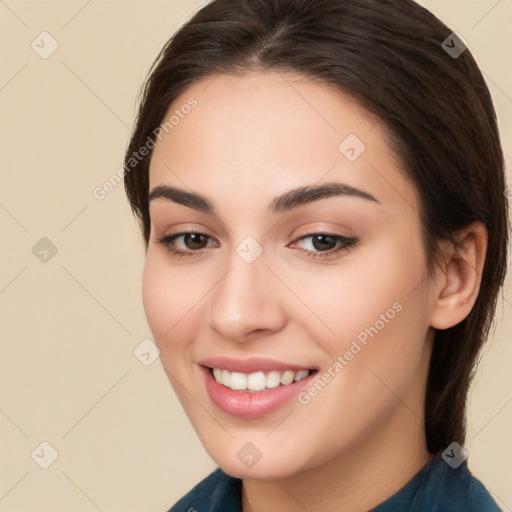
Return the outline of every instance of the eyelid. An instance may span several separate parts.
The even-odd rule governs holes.
[[[354,237],[349,237],[320,230],[303,233],[301,236],[295,238],[287,247],[296,247],[296,251],[312,259],[325,259],[323,260],[335,259],[339,254],[347,251],[354,247],[360,241]],[[182,231],[161,236],[156,237],[156,242],[164,245],[169,253],[176,258],[184,258],[182,257],[197,258],[207,251],[208,246],[197,250],[186,250],[178,249],[172,246],[172,242],[179,237],[189,234],[195,234],[207,237],[207,239],[218,242],[215,238],[205,233],[191,230],[192,231]],[[325,251],[314,251],[295,246],[296,243],[307,238],[323,235],[335,239],[335,245],[339,246]]]
[[[194,230],[188,231],[179,231],[175,233],[164,234],[160,236],[155,236],[155,242],[160,243],[167,244],[181,237],[189,234],[200,235],[205,237],[210,240],[214,240],[217,243],[219,243],[215,238],[208,234],[200,231]],[[205,249],[199,249],[194,251],[185,251],[188,252],[199,253]]]
[[[346,238],[352,238],[351,234],[352,230],[347,226],[343,224],[329,222],[330,225],[337,226],[334,229],[342,230],[348,234],[344,235],[340,233],[336,233],[332,231],[332,228],[325,227],[325,223],[313,223],[309,222],[309,223],[304,224],[296,230],[295,239],[299,238],[303,236],[318,234],[324,234],[332,236],[338,236]]]
[[[328,236],[335,240],[335,248],[324,251],[313,251],[299,247],[295,250],[306,254],[309,258],[333,258],[339,253],[350,249],[356,245],[359,241],[356,237],[347,237],[342,235],[325,232],[320,231],[306,234],[295,239],[289,246],[296,247],[296,243],[302,240],[320,235]]]
[[[316,231],[308,233],[301,235],[295,238],[291,243],[292,245],[296,242],[307,238],[316,236],[321,235],[328,236],[333,238],[342,240],[346,241],[355,240],[355,238],[334,233],[332,233],[328,231]]]

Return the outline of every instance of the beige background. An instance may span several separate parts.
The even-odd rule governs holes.
[[[0,510],[5,512],[52,511],[164,511],[215,467],[197,439],[172,391],[158,359],[147,367],[133,355],[134,348],[151,335],[144,316],[140,289],[144,247],[120,184],[100,202],[91,193],[120,167],[134,117],[136,94],[148,67],[165,41],[202,3],[198,1],[30,1],[0,0],[1,67],[0,74],[1,130],[1,172],[0,217],[2,248],[0,282],[1,330],[0,371]],[[503,509],[512,511],[512,384],[511,373],[512,295],[507,286],[500,310],[495,336],[486,349],[471,396],[469,422],[470,468],[485,484]],[[512,154],[512,81],[510,64],[512,0],[422,1],[467,40],[486,77],[497,109],[508,165]],[[60,46],[45,60],[31,47],[43,31],[48,31]],[[58,248],[55,256],[32,252],[44,236]],[[59,455],[46,470],[39,465],[51,462],[51,449],[41,443],[48,442]],[[45,39],[45,52],[50,48],[51,40]]]

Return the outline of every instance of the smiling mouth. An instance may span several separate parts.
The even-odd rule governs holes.
[[[250,393],[256,393],[268,389],[287,386],[306,378],[318,371],[313,369],[309,370],[301,370],[297,371],[291,370],[280,371],[276,370],[265,372],[260,371],[251,373],[233,372],[223,369],[206,367],[217,383],[222,385],[234,391],[238,391]]]

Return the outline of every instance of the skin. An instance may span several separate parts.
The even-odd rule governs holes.
[[[220,75],[196,82],[170,106],[167,117],[193,95],[199,104],[156,144],[150,166],[150,190],[159,185],[168,185],[205,195],[215,207],[215,214],[207,214],[160,197],[150,202],[151,230],[143,277],[143,302],[148,322],[161,355],[161,362],[178,397],[208,454],[226,473],[243,479],[243,511],[368,511],[398,491],[429,461],[424,430],[423,403],[434,328],[447,328],[461,321],[469,312],[477,296],[487,241],[485,227],[476,223],[460,234],[462,250],[458,255],[448,243],[442,244],[444,259],[435,276],[428,277],[421,236],[418,198],[399,161],[386,142],[386,133],[381,123],[347,96],[295,74],[253,71],[237,76]],[[294,399],[270,415],[249,420],[230,416],[216,407],[207,394],[197,361],[218,355],[242,358],[262,356],[326,371],[366,327],[373,326],[396,303],[402,308],[306,406]],[[373,195],[378,202],[354,196],[336,196],[304,204],[286,213],[271,214],[266,207],[274,197],[291,189],[329,182],[344,183]],[[336,253],[299,237],[321,233],[357,238],[357,243]],[[202,248],[180,238],[173,245],[193,256],[176,257],[156,238],[185,231],[206,234]],[[353,163],[337,147],[350,134],[356,134],[367,148]],[[235,250],[247,236],[252,236],[264,251],[253,263],[246,263]],[[261,452],[261,459],[249,469],[236,454],[249,441]]]

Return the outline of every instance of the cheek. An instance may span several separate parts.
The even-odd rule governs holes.
[[[322,390],[320,399],[311,398],[313,417],[322,417],[322,404],[328,403],[332,406],[330,418],[346,418],[352,426],[346,428],[354,433],[376,425],[394,407],[406,396],[417,378],[421,380],[424,366],[428,358],[425,349],[425,341],[428,328],[428,318],[424,279],[426,268],[421,245],[411,242],[409,246],[400,245],[395,239],[394,243],[383,242],[370,253],[359,252],[357,259],[346,259],[336,276],[325,274],[325,279],[309,277],[303,282],[310,290],[308,298],[316,307],[315,313],[336,333],[326,337],[316,334],[316,338],[323,346],[329,358],[325,365],[332,370],[326,377],[331,383]],[[333,437],[337,427],[325,424],[327,430],[333,429]]]
[[[155,342],[162,352],[162,356],[167,351],[179,348],[186,343],[198,326],[197,315],[200,308],[200,300],[206,291],[199,281],[182,268],[173,269],[163,261],[148,251],[145,263],[142,282],[142,296],[145,314]]]
[[[383,238],[372,242],[371,248],[362,248],[342,259],[338,267],[322,266],[307,272],[282,268],[282,272],[287,274],[287,282],[292,283],[293,290],[314,316],[308,313],[304,316],[311,327],[316,328],[316,339],[320,335],[329,340],[330,352],[338,351],[359,335],[364,339],[368,329],[375,333],[374,326],[380,332],[389,331],[391,326],[398,323],[404,327],[404,321],[408,315],[413,315],[415,321],[424,309],[424,301],[418,293],[426,270],[421,245],[411,240],[408,246],[395,239]]]

